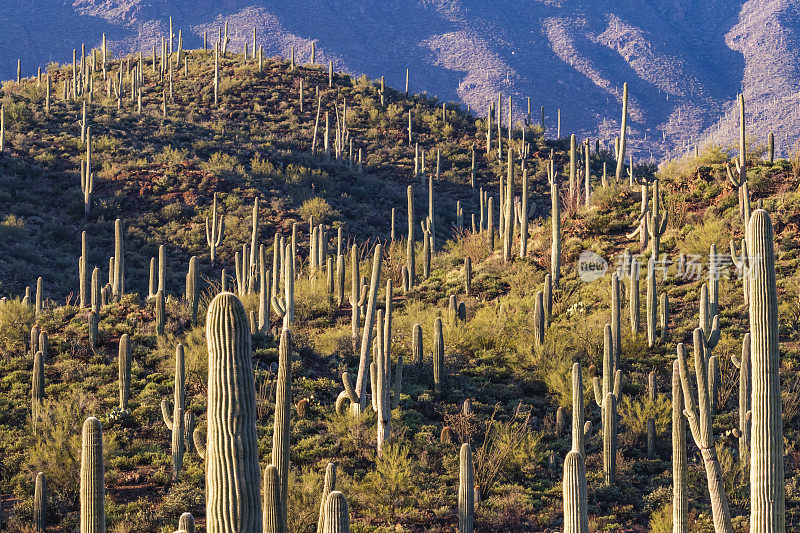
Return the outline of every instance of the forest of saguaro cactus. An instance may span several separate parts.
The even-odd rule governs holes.
[[[102,533],[415,532],[800,532],[800,148],[788,159],[776,159],[774,136],[759,139],[748,130],[748,102],[739,98],[740,136],[736,146],[705,144],[657,165],[627,150],[628,88],[608,116],[620,124],[617,138],[579,138],[561,129],[561,111],[500,94],[480,110],[429,97],[411,68],[404,88],[339,74],[334,63],[299,63],[294,56],[265,58],[256,31],[243,49],[231,49],[226,25],[196,50],[185,50],[178,29],[150,50],[124,57],[78,45],[71,63],[43,65],[35,76],[3,82],[0,98],[0,532]]]

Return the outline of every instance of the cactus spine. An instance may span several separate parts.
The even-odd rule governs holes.
[[[780,357],[778,341],[778,303],[775,276],[774,234],[771,219],[766,211],[759,209],[753,213],[748,224],[747,241],[753,272],[750,297],[750,327],[752,384],[750,468],[751,531],[777,533],[785,531],[785,506],[784,459],[781,392],[780,387]]]
[[[573,448],[567,455],[564,462],[563,485],[564,533],[589,533],[586,472],[583,455]]]
[[[128,403],[130,395],[131,363],[131,354],[130,339],[128,334],[124,334],[120,337],[118,355],[118,368],[119,390],[119,408],[125,412],[128,408]]]
[[[291,408],[292,402],[291,395],[293,338],[289,329],[284,328],[281,334],[279,349],[279,359],[276,389],[276,397],[272,452],[271,459],[278,472],[280,487],[280,508],[282,515],[280,522],[286,524],[286,514],[288,487],[290,441],[291,431]]]
[[[84,423],[82,433],[82,448],[80,478],[80,533],[105,533],[106,529],[104,504],[105,492],[104,482],[103,431],[100,423],[95,417],[88,417]]]
[[[683,397],[680,375],[679,363],[676,359],[673,363],[672,378],[672,453],[673,495],[672,508],[673,516],[673,533],[688,533],[688,505],[687,482],[687,457],[686,434],[686,420],[683,413],[684,408]]]
[[[34,504],[33,518],[34,526],[34,531],[37,533],[45,533],[47,521],[47,485],[45,475],[43,472],[39,472],[36,477],[35,483]]]
[[[459,475],[458,510],[459,522],[458,533],[473,533],[473,528],[474,516],[475,494],[473,470],[472,451],[469,443],[463,443],[460,450]]]
[[[206,449],[206,503],[207,529],[208,533],[235,532],[261,532],[261,503],[259,499],[259,480],[258,449],[255,422],[255,391],[248,320],[241,302],[233,293],[221,293],[214,298],[209,306],[206,322],[206,332],[209,358],[208,365],[208,429]]]
[[[696,328],[693,335],[694,345],[694,357],[697,387],[697,402],[691,389],[686,359],[686,351],[683,343],[678,344],[677,349],[679,367],[685,407],[684,411],[694,440],[701,453],[706,472],[715,531],[719,533],[733,533],[728,504],[722,478],[722,473],[714,443],[706,357],[704,353],[706,345],[702,329]]]

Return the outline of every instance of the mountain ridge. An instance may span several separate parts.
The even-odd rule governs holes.
[[[189,1],[117,0],[46,1],[32,5],[12,0],[7,8],[18,14],[0,25],[0,74],[8,80],[16,75],[16,57],[22,58],[23,73],[29,75],[49,61],[69,61],[74,48],[99,46],[104,31],[114,54],[148,51],[169,32],[169,17],[173,17],[175,34],[182,30],[187,48],[200,48],[206,31],[210,47],[216,41],[217,29],[228,21],[232,48],[238,50],[251,40],[254,26],[265,54],[287,56],[293,44],[298,62],[310,61],[311,42],[316,42],[318,63],[332,61],[337,71],[376,78],[384,75],[389,86],[404,87],[406,67],[410,69],[411,89],[468,105],[475,114],[484,115],[490,99],[513,97],[516,120],[523,119],[530,96],[533,120],[538,120],[540,106],[544,106],[547,134],[555,134],[557,109],[562,109],[562,132],[611,141],[618,134],[622,83],[630,83],[630,148],[635,159],[663,158],[700,142],[733,145],[737,135],[738,111],[735,97],[743,91],[747,100],[748,127],[755,141],[763,144],[770,130],[775,133],[778,154],[784,154],[800,140],[800,113],[794,111],[797,103],[800,3],[796,0],[762,0],[705,2],[661,0],[654,2],[577,2],[562,0],[479,2],[472,0],[422,0],[413,4],[402,2],[311,1],[301,5],[264,0]]]

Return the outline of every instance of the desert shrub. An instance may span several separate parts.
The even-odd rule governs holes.
[[[655,420],[656,432],[661,433],[670,427],[672,407],[671,402],[665,395],[658,394],[653,402],[648,396],[642,399],[631,398],[629,395],[624,395],[622,399],[619,403],[619,410],[620,422],[633,434],[640,435],[646,432],[647,422],[651,417]]]
[[[7,358],[10,354],[22,354],[25,352],[26,340],[29,336],[34,319],[34,308],[25,304],[18,298],[7,300],[0,305],[0,347]]]
[[[412,479],[413,471],[413,464],[407,447],[398,442],[384,446],[382,455],[376,460],[376,470],[369,472],[366,476],[362,487],[363,491],[358,497],[365,499],[365,507],[373,509],[376,515],[382,518],[394,521],[400,511],[406,507],[413,504],[413,496],[416,489]]]
[[[690,229],[684,240],[679,246],[680,253],[691,255],[697,255],[704,258],[707,258],[711,244],[716,244],[718,253],[724,253],[731,237],[726,220],[722,218],[714,216],[706,216],[704,219]]]
[[[334,212],[329,203],[324,198],[318,197],[313,197],[304,201],[298,209],[298,215],[304,220],[308,220],[312,215],[315,223],[323,223],[328,222]]]

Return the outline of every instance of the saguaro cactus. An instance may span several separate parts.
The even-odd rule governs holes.
[[[584,424],[585,417],[583,399],[583,383],[580,363],[575,362],[572,367],[572,400],[573,404],[572,415],[572,450],[576,450],[583,456],[585,455]]]
[[[178,531],[184,531],[187,533],[195,533],[196,531],[195,521],[193,516],[190,512],[185,512],[180,516],[178,526]]]
[[[213,267],[216,255],[216,248],[221,244],[224,232],[224,216],[218,216],[217,201],[216,193],[214,193],[213,197],[211,225],[209,227],[209,221],[207,216],[205,220],[206,240],[210,250],[210,258]]]
[[[573,448],[567,455],[564,462],[563,485],[564,533],[589,533],[586,472],[583,455]]]
[[[751,358],[750,354],[751,346],[751,336],[749,332],[744,336],[742,347],[742,353],[740,358],[733,354],[730,356],[733,363],[739,371],[739,417],[738,440],[739,459],[744,469],[749,462],[749,451],[751,431],[751,392],[752,388],[751,371]]]
[[[615,176],[616,183],[619,183],[622,177],[624,165],[624,160],[626,143],[627,123],[628,93],[628,87],[626,81],[623,86],[622,107],[622,116],[620,132],[620,146],[617,155],[617,162]]]
[[[672,453],[673,495],[672,505],[673,517],[673,533],[688,533],[688,505],[687,482],[686,420],[683,413],[684,409],[683,396],[680,375],[679,363],[676,359],[673,363],[672,378]]]
[[[35,352],[34,358],[32,376],[32,404],[31,415],[34,428],[37,426],[37,421],[41,407],[41,404],[44,398],[45,386],[45,378],[44,357],[42,351]]]
[[[740,115],[739,148],[739,156],[735,161],[735,170],[731,169],[730,163],[726,163],[726,170],[728,178],[734,187],[737,189],[739,201],[739,214],[743,221],[746,232],[751,214],[746,169],[747,164],[746,153],[745,109],[744,95],[740,94],[738,99]]]
[[[774,234],[771,219],[766,211],[759,209],[753,213],[748,224],[747,241],[753,272],[750,297],[750,329],[752,377],[752,423],[750,456],[751,514],[751,531],[777,533],[785,531],[785,499],[782,407],[779,372],[780,358],[778,339],[778,303],[775,276]]]
[[[638,332],[640,323],[640,292],[639,288],[640,274],[640,268],[639,261],[635,259],[631,262],[630,268],[629,291],[629,309],[631,329],[631,333],[635,336]]]
[[[325,522],[324,533],[350,533],[349,508],[345,497],[340,491],[332,491],[328,496],[326,504],[325,515]]]
[[[255,391],[248,320],[244,309],[238,298],[233,293],[220,293],[210,303],[206,320],[206,333],[209,357],[208,366],[208,429],[206,449],[206,503],[207,529],[208,533],[235,532],[258,533],[261,529],[261,503],[259,499],[259,471],[256,426]]]
[[[45,533],[47,521],[47,485],[45,475],[43,472],[39,472],[36,477],[35,483],[34,504],[33,519],[35,533]]]
[[[473,473],[472,454],[471,447],[469,443],[463,443],[460,450],[459,475],[458,510],[459,521],[458,530],[459,533],[473,533],[474,514],[475,496]]]
[[[283,515],[280,523],[287,524],[286,514],[288,487],[290,441],[291,431],[291,410],[292,400],[291,395],[293,339],[289,329],[284,328],[281,334],[279,349],[279,358],[276,388],[276,397],[272,452],[272,464],[276,466],[279,476],[281,511]]]
[[[434,323],[434,335],[433,358],[433,366],[434,384],[435,392],[441,392],[442,381],[445,373],[444,360],[444,342],[441,318],[437,317]]]
[[[621,354],[621,299],[619,277],[615,272],[611,278],[611,286],[612,300],[611,315],[612,353],[614,361],[613,363],[614,369],[618,366]]]
[[[197,324],[197,316],[199,303],[198,278],[197,256],[192,256],[190,259],[186,282],[186,299],[191,310],[192,322],[193,326]]]
[[[539,346],[544,342],[545,332],[545,322],[546,322],[544,305],[543,300],[543,295],[541,291],[538,291],[535,296],[534,317],[534,322],[533,326],[535,344]]]
[[[182,344],[177,344],[175,354],[175,370],[173,400],[172,405],[167,399],[163,399],[161,403],[162,417],[168,429],[172,431],[173,480],[177,482],[182,465],[185,446],[184,438],[185,428],[184,424],[185,402],[185,352]]]
[[[358,417],[366,406],[366,377],[367,363],[372,340],[372,332],[375,320],[378,285],[380,276],[382,245],[376,244],[373,256],[373,266],[364,328],[361,340],[361,345],[359,366],[355,390],[352,386],[349,373],[342,373],[342,379],[345,390],[337,397],[336,410],[340,413],[345,399],[350,399],[353,416]],[[354,251],[354,258],[357,256]]]
[[[621,376],[621,371],[616,369],[615,359],[613,355],[613,339],[611,326],[607,323],[604,328],[604,353],[602,375],[602,383],[599,377],[594,376],[593,385],[595,400],[602,411],[603,451],[603,458],[604,480],[607,485],[613,485],[615,477],[616,465],[617,419],[616,405],[620,394]]]
[[[124,411],[127,411],[130,394],[131,366],[131,354],[130,339],[128,334],[124,334],[120,337],[118,353],[118,368],[119,390],[119,408]]]
[[[561,226],[560,203],[558,183],[553,160],[550,159],[548,167],[548,177],[550,185],[551,209],[552,234],[551,255],[551,274],[553,286],[557,288],[559,284],[560,276],[561,248]]]
[[[284,506],[281,500],[280,485],[280,477],[276,466],[271,464],[265,468],[263,482],[263,503],[262,507],[263,511],[262,518],[264,533],[287,533],[286,524],[284,520]]]
[[[320,509],[317,527],[317,533],[323,533],[325,524],[325,504],[330,493],[336,489],[336,466],[332,463],[328,463],[325,472],[322,496],[320,505]]]
[[[82,433],[82,448],[80,478],[80,533],[106,533],[104,502],[105,494],[104,480],[103,433],[100,421],[93,417],[88,417],[84,423]]]
[[[647,275],[647,290],[646,297],[647,327],[648,347],[654,346],[657,340],[656,333],[657,322],[656,318],[658,307],[657,298],[658,298],[656,285],[655,264],[655,257],[651,256],[648,262]]]
[[[122,225],[120,219],[115,219],[115,246],[114,261],[113,278],[112,293],[115,301],[120,301],[124,293],[124,257]]]
[[[732,533],[732,528],[728,503],[722,479],[722,473],[714,443],[706,358],[704,353],[706,345],[702,329],[696,328],[694,332],[694,357],[697,387],[697,402],[690,385],[686,359],[686,351],[683,343],[678,343],[677,352],[685,408],[684,413],[688,421],[691,432],[696,444],[700,451],[706,471],[715,531],[719,533]]]

